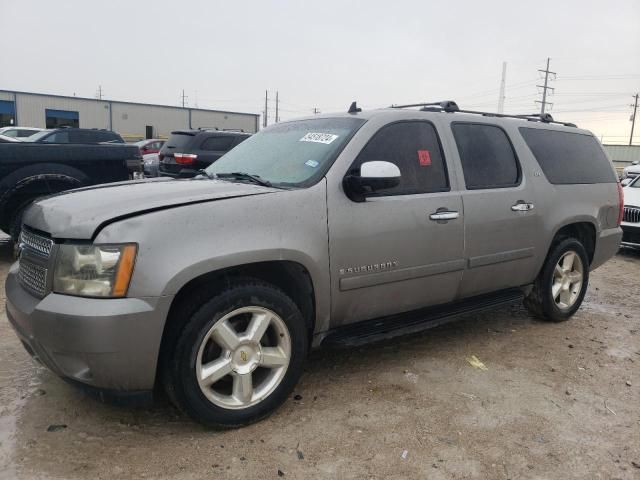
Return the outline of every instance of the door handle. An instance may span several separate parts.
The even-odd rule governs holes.
[[[529,211],[535,208],[533,203],[529,203],[522,201],[518,201],[517,203],[511,206],[511,211],[524,212]]]
[[[455,211],[437,211],[437,212],[430,214],[429,218],[432,220],[437,221],[444,221],[453,220],[459,218],[459,212]]]

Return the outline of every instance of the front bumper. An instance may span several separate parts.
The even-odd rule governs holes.
[[[9,321],[29,353],[59,376],[95,389],[104,389],[113,392],[142,392],[152,390],[155,382],[158,357],[163,330],[172,297],[127,298],[119,299],[93,299],[51,293],[42,299],[34,297],[19,284],[17,275],[18,265],[13,264],[6,281],[6,310]]]
[[[621,226],[623,233],[621,245],[625,247],[636,248],[640,249],[640,223],[633,223],[623,222]]]

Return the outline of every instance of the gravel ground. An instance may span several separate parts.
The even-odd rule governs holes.
[[[348,351],[321,350],[313,354],[295,394],[273,416],[257,424],[233,431],[208,431],[191,422],[162,400],[147,409],[126,409],[98,403],[33,363],[9,327],[4,311],[0,315],[0,479],[9,478],[173,478],[345,478],[511,479],[640,479],[640,254],[622,253],[593,273],[588,296],[580,311],[571,321],[561,324],[542,323],[530,317],[520,304],[464,318],[460,321],[422,334]],[[10,262],[10,248],[6,239],[0,241],[0,302],[4,302],[4,278]],[[488,369],[474,368],[466,359],[474,354]]]

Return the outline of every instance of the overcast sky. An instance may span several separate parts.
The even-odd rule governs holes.
[[[506,112],[527,113],[540,109],[533,101],[539,98],[539,70],[551,56],[551,70],[557,73],[551,113],[556,117],[589,128],[609,142],[629,140],[632,95],[640,89],[640,0],[559,0],[551,1],[477,0],[299,1],[242,1],[0,0],[0,30],[4,42],[0,59],[0,89],[94,97],[100,84],[107,99],[178,105],[183,88],[190,106],[263,113],[265,88],[273,99],[279,90],[282,120],[312,113],[314,106],[323,112],[344,111],[354,99],[367,109],[397,103],[452,99],[457,100],[461,107],[496,111],[502,64],[507,61]],[[270,102],[270,123],[275,102]]]

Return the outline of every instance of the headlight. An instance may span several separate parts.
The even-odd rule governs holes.
[[[54,292],[64,294],[94,297],[122,297],[126,295],[133,270],[137,249],[136,244],[116,245],[85,245],[61,244],[59,250],[54,274],[53,287]]]

